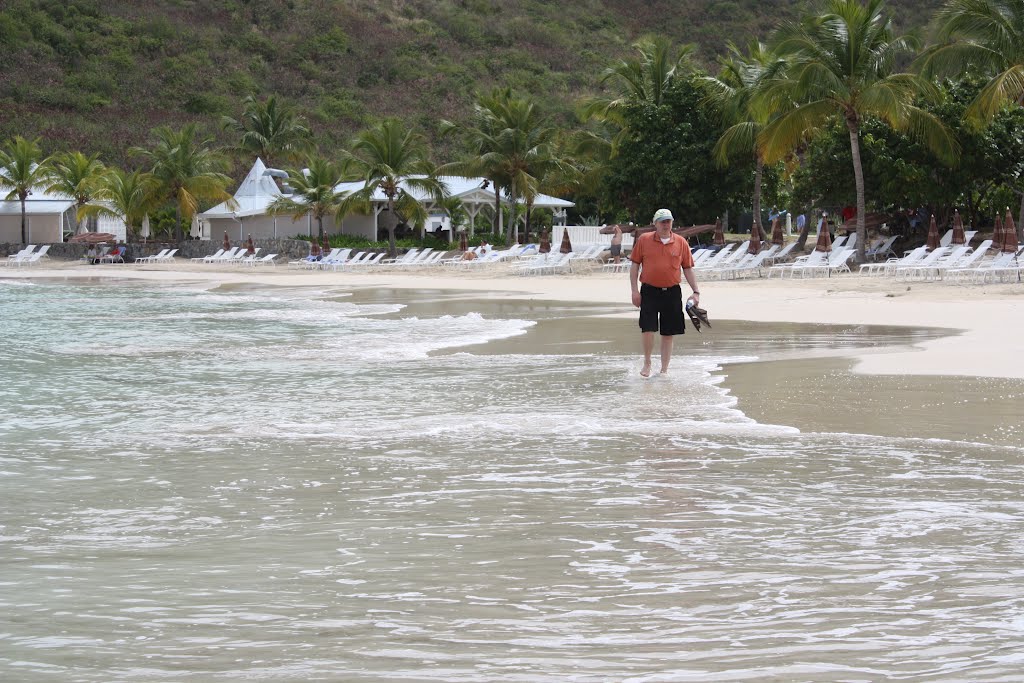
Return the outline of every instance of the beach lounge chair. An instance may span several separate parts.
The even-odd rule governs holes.
[[[124,259],[124,255],[127,249],[125,246],[117,246],[108,252],[100,256],[96,259],[96,263],[104,264],[105,263],[125,263]]]
[[[899,235],[892,235],[871,246],[865,253],[865,257],[874,261],[880,258],[884,258],[890,255],[897,256],[892,250],[892,246]]]
[[[914,262],[899,264],[901,263],[894,264],[888,272],[891,275],[901,276],[905,273],[909,272],[913,269],[921,267],[931,267],[942,259],[948,256],[952,252],[952,247],[939,247],[927,253],[924,257]]]
[[[862,264],[859,271],[860,275],[871,276],[878,274],[891,274],[897,268],[902,266],[919,265],[922,260],[929,254],[926,246],[920,246],[909,252],[901,258],[890,258],[883,262],[867,264]]]
[[[158,254],[136,258],[134,264],[140,265],[159,261],[171,251],[171,249],[162,249]]]
[[[940,278],[943,271],[958,266],[960,261],[972,251],[968,245],[959,245],[955,247],[947,247],[948,253],[931,262],[925,262],[921,264],[898,269],[895,274],[899,277],[907,279],[919,278],[924,279],[930,279],[933,275],[936,279]]]
[[[195,262],[203,262],[209,258],[218,258],[224,253],[224,249],[218,249],[214,254],[206,256],[200,257],[194,257],[189,260]]]
[[[43,245],[39,250],[28,254],[28,255],[23,258],[11,262],[19,267],[37,265],[41,259],[45,258],[50,245]]]
[[[202,260],[202,263],[207,264],[216,264],[226,262],[233,258],[237,252],[242,249],[239,247],[233,247],[228,250],[221,250],[219,253],[212,256],[206,257]]]
[[[36,246],[30,244],[14,254],[8,255],[3,265],[16,265],[21,261],[28,258],[33,252]]]

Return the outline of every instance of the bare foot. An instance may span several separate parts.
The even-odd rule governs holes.
[[[651,363],[645,363],[640,372],[641,377],[649,377],[651,373]]]
[[[667,375],[668,373],[668,368],[662,368],[659,374],[663,375]]]

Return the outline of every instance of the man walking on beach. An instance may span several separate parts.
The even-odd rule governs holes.
[[[693,268],[694,263],[688,242],[683,237],[672,232],[673,217],[669,209],[659,209],[654,215],[655,231],[643,234],[635,241],[630,256],[631,261],[630,276],[633,305],[640,308],[639,323],[642,333],[644,364],[640,374],[644,377],[650,376],[655,331],[661,334],[661,374],[667,373],[672,353],[674,336],[684,333],[684,315],[681,288],[681,270],[691,290],[694,303],[699,305],[700,300]]]

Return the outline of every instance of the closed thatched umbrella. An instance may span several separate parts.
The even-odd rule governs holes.
[[[818,229],[817,242],[815,248],[816,251],[827,252],[832,252],[832,243],[831,236],[828,230],[828,216],[827,212],[823,212]]]
[[[222,246],[225,251],[229,250],[231,247],[230,242],[227,231],[225,231],[223,239]]]
[[[459,250],[463,252],[468,251],[468,237],[466,231],[460,231],[459,246]]]
[[[961,217],[957,209],[955,210],[953,220],[953,230],[951,242],[954,245],[964,245],[966,242],[966,237]]]
[[[929,251],[939,248],[941,239],[939,235],[938,229],[934,215],[932,213],[929,225],[926,241],[926,246]]]
[[[784,242],[784,236],[782,226],[779,217],[777,217],[772,220],[772,227],[771,242],[775,245],[782,245]]]
[[[330,253],[331,249],[329,242],[327,233],[326,232],[323,234],[322,245],[322,252],[325,256]]]
[[[994,223],[992,241],[993,247],[1001,252],[1005,251],[1004,246],[1004,239],[1002,219],[997,213]]]
[[[568,231],[567,228],[563,230],[563,235],[560,247],[560,253],[565,254],[571,253],[573,250]]]
[[[761,249],[761,228],[759,222],[755,219],[752,226],[751,235],[748,248],[748,253],[753,254],[757,254]]]
[[[723,225],[720,217],[716,219],[713,238],[713,244],[719,246],[724,246],[725,242]]]
[[[246,255],[255,255],[255,248],[251,234],[248,237],[246,244]]]
[[[550,236],[550,232],[544,231],[541,235],[539,243],[538,253],[550,253],[551,249]]]
[[[1004,247],[1003,251],[1008,253],[1017,251],[1019,247],[1019,242],[1017,237],[1015,223],[1008,207],[1007,206],[1003,228],[1004,238]]]

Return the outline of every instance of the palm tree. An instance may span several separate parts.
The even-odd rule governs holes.
[[[78,151],[55,156],[52,161],[50,184],[46,192],[59,193],[75,198],[76,204],[76,221],[79,225],[89,212],[87,205],[100,187],[106,170],[96,154],[87,156]]]
[[[7,201],[18,199],[21,207],[21,243],[28,243],[26,199],[33,187],[44,184],[49,180],[50,166],[50,158],[43,158],[38,138],[29,141],[17,135],[13,140],[9,141],[0,152],[0,185],[11,189],[5,197]]]
[[[639,101],[659,106],[662,102],[664,94],[671,86],[676,77],[693,70],[692,58],[695,48],[691,43],[675,48],[669,40],[661,36],[643,38],[633,45],[639,54],[638,58],[619,60],[604,70],[600,79],[602,84],[611,84],[616,92],[612,96],[595,98],[585,101],[581,112],[585,120],[592,117],[615,124],[625,132],[626,123],[623,113],[628,104]]]
[[[762,130],[757,139],[758,151],[766,163],[774,163],[789,154],[809,131],[818,130],[834,117],[841,117],[849,133],[855,178],[857,217],[857,259],[864,261],[866,240],[864,179],[860,153],[859,133],[864,117],[875,116],[896,129],[908,131],[921,140],[941,159],[951,163],[959,153],[958,143],[936,117],[912,104],[917,96],[936,96],[937,90],[933,84],[914,74],[895,72],[897,59],[915,48],[916,42],[910,37],[893,37],[881,0],[868,0],[865,5],[857,0],[828,0],[824,13],[779,28],[773,50],[788,62],[786,74],[767,82],[756,106],[772,111],[779,109],[784,111]]]
[[[282,160],[294,161],[310,149],[312,134],[294,108],[280,102],[275,95],[270,95],[263,103],[250,95],[244,101],[244,110],[240,121],[224,115],[221,120],[223,129],[240,134],[240,139],[237,149],[261,157],[269,167]]]
[[[389,241],[389,257],[394,258],[397,254],[395,231],[399,215],[414,225],[421,226],[427,220],[427,212],[419,198],[429,198],[438,203],[442,202],[448,194],[446,186],[437,178],[435,166],[428,160],[425,139],[419,134],[407,128],[398,120],[389,118],[384,120],[372,128],[359,133],[353,143],[349,157],[353,173],[364,181],[364,188],[346,197],[337,211],[339,218],[354,210],[369,211],[373,194],[379,190],[386,196],[389,215],[387,226]]]
[[[935,16],[937,43],[925,50],[918,62],[925,76],[955,75],[973,67],[990,78],[964,113],[967,118],[977,123],[988,123],[1002,107],[1024,103],[1024,0],[948,0]],[[1024,195],[1022,195],[1018,225],[1018,236],[1024,229]]]
[[[346,179],[345,167],[334,164],[319,156],[307,158],[307,169],[288,169],[288,184],[294,190],[291,195],[278,197],[267,209],[270,214],[286,214],[297,220],[308,213],[316,219],[318,227],[318,240],[322,243],[324,236],[323,217],[335,213],[345,195],[337,190],[337,186]]]
[[[206,138],[196,141],[196,124],[187,124],[179,132],[164,126],[153,131],[157,138],[157,143],[153,150],[132,148],[129,153],[143,157],[152,162],[152,173],[160,183],[163,196],[174,202],[176,217],[175,240],[183,239],[182,218],[190,219],[198,211],[200,200],[233,201],[225,189],[232,180],[222,172],[224,162],[219,152],[211,147],[214,139]]]
[[[708,93],[706,101],[717,110],[728,127],[716,144],[713,152],[718,166],[728,166],[731,157],[738,156],[754,159],[755,172],[752,202],[754,225],[763,230],[760,222],[761,210],[761,190],[764,161],[757,148],[757,138],[771,117],[772,111],[754,106],[754,96],[762,84],[781,75],[785,63],[759,41],[752,39],[745,56],[733,42],[728,44],[730,55],[720,59],[721,69],[718,77],[704,77],[702,81]]]
[[[128,172],[119,168],[108,169],[103,175],[95,191],[95,198],[102,200],[101,204],[95,205],[94,212],[111,215],[124,221],[131,232],[137,232],[145,215],[156,207],[161,200],[160,194],[161,182],[150,173],[139,171]]]

